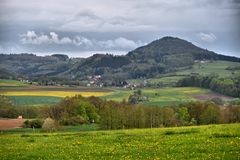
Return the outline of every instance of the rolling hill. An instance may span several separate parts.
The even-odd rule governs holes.
[[[240,62],[240,58],[227,56],[218,54],[217,53],[200,48],[189,42],[179,38],[169,37],[165,37],[154,41],[144,46],[138,48],[122,56],[116,56],[109,54],[96,54],[87,58],[69,58],[68,56],[60,54],[42,57],[31,54],[9,54],[11,55],[0,54],[0,78],[17,78],[21,77],[37,81],[59,81],[64,83],[67,82],[76,82],[87,80],[88,76],[101,75],[104,82],[108,82],[111,84],[114,80],[121,81],[129,79],[146,78],[153,78],[160,74],[165,74],[188,70],[197,62],[202,61],[219,61]]]

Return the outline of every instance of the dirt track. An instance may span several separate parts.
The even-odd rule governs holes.
[[[25,120],[23,119],[0,119],[0,130],[5,130],[9,129],[18,128],[22,127],[23,123]]]

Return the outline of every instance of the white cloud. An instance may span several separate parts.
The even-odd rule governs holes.
[[[72,40],[74,45],[80,46],[83,45],[89,47],[93,47],[93,42],[87,38],[78,36],[77,36]]]
[[[77,35],[77,36],[71,38],[69,37],[64,37],[60,38],[58,34],[54,32],[50,32],[48,36],[48,34],[40,33],[39,34],[34,31],[28,31],[25,33],[20,35],[21,38],[20,41],[23,44],[42,45],[47,44],[68,45],[72,45],[79,46],[90,49],[133,49],[143,44],[141,41],[136,42],[123,37],[115,38],[117,39],[103,40],[99,40],[89,39],[85,37]]]
[[[198,34],[197,36],[203,41],[209,42],[213,42],[218,38],[212,33],[201,33],[203,32],[199,33]]]
[[[33,44],[37,45],[44,44],[67,44],[72,43],[72,40],[68,37],[59,38],[58,34],[54,33],[56,32],[51,32],[49,33],[51,34],[47,35],[43,33],[38,34],[34,31],[26,31],[28,32],[20,35],[21,39],[20,42],[23,44]]]
[[[118,48],[127,49],[131,49],[136,48],[141,45],[143,44],[143,43],[139,41],[140,42],[136,42],[132,40],[131,40],[121,37],[113,40],[102,41],[101,40],[98,44],[104,48],[109,49]]]

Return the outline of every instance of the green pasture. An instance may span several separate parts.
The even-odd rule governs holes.
[[[231,70],[227,70],[228,67],[235,67],[240,66],[240,63],[238,62],[220,61],[212,61],[214,62],[210,62],[202,63],[204,64],[198,63],[194,64],[192,69],[189,69],[176,72],[176,75],[188,75],[192,73],[197,73],[202,75],[206,75],[213,74],[213,73],[217,74],[222,77],[228,77],[233,75]],[[240,70],[238,70],[233,73],[236,74],[240,73]]]
[[[175,85],[179,80],[192,73],[197,73],[201,75],[204,75],[217,74],[221,77],[229,77],[234,75],[235,74],[240,74],[240,70],[237,70],[233,72],[231,70],[227,70],[228,67],[236,67],[240,66],[240,64],[239,62],[219,61],[212,61],[214,62],[199,63],[195,63],[191,69],[188,69],[180,70],[176,72],[164,74],[156,75],[156,78],[144,79],[131,79],[127,81],[128,83],[133,84],[143,84],[145,80],[146,82],[152,85],[160,84],[163,86],[175,86]]]
[[[118,102],[125,100],[127,101],[131,93],[132,95],[133,91],[129,89],[115,89],[112,94],[105,96],[100,97],[107,100],[119,101]]]
[[[143,95],[147,96],[148,97],[148,101],[143,103],[148,106],[167,106],[176,105],[182,103],[190,102],[193,101],[197,101],[190,95],[197,94],[202,94],[212,92],[209,90],[199,88],[191,87],[177,87],[175,88],[170,88],[152,89],[147,89],[143,90]]]
[[[139,84],[144,84],[144,82],[147,82],[148,84],[155,85],[155,86],[159,84],[161,84],[161,86],[175,86],[177,82],[181,79],[185,77],[186,76],[178,76],[164,75],[160,75],[162,76],[158,78],[142,79],[131,79],[127,81],[129,83],[133,85],[134,84],[138,85]]]
[[[54,160],[54,159],[61,160],[96,159],[100,160],[111,159],[122,159],[151,160],[156,159],[167,160],[171,159],[186,160],[190,159],[199,160],[210,160],[214,159],[225,160],[238,160],[240,157],[240,124],[227,124],[223,125],[216,125],[185,127],[166,128],[146,129],[119,130],[113,131],[68,132],[44,133],[7,134],[7,133],[0,134],[0,160],[29,160],[33,159]]]
[[[193,94],[200,94],[209,93],[212,91],[205,89],[193,87],[177,87],[173,88],[169,88],[149,89],[151,88],[142,89],[142,95],[148,97],[148,101],[147,101],[142,104],[149,106],[165,106],[178,104],[188,102],[195,101],[197,100],[192,97]],[[122,99],[128,100],[129,95],[133,93],[133,91],[131,90],[116,90],[110,95],[102,97],[108,100],[120,101],[124,100]]]
[[[0,87],[19,87],[28,86],[30,85],[23,82],[15,80],[1,79],[0,80]]]

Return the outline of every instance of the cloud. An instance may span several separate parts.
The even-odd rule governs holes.
[[[68,37],[59,38],[58,34],[57,34],[54,32],[50,32],[49,35],[47,35],[43,33],[38,34],[34,31],[26,31],[28,32],[20,35],[21,38],[20,42],[23,44],[33,44],[37,45],[46,44],[68,44],[72,43],[72,40]]]
[[[199,32],[197,36],[201,39],[200,40],[207,42],[213,42],[217,39],[215,35],[212,33],[204,33],[201,32],[200,34]]]
[[[139,46],[143,44],[142,43],[141,41],[137,42],[121,37],[113,40],[102,41],[98,42],[99,45],[107,49],[121,48],[122,49],[131,49],[139,47]]]
[[[105,40],[101,40],[89,39],[85,37],[81,36],[78,35],[71,38],[69,37],[64,37],[60,38],[58,34],[54,32],[50,32],[49,34],[39,33],[34,32],[36,31],[28,31],[25,33],[20,35],[20,42],[23,44],[42,45],[56,44],[57,45],[71,45],[78,46],[90,49],[133,49],[143,44],[140,40],[136,42],[123,37],[120,37],[115,39]]]
[[[150,24],[143,24],[142,21],[139,21],[135,18],[126,18],[121,16],[109,17],[111,18],[101,17],[97,16],[94,12],[88,11],[82,11],[84,12],[80,12],[73,16],[74,17],[69,20],[64,22],[58,26],[55,26],[51,27],[55,30],[58,30],[66,32],[124,32],[141,31],[145,31],[154,30],[158,29],[154,25]]]
[[[163,0],[119,0],[115,1],[105,0],[90,0],[86,1],[72,0],[54,0],[48,1],[48,5],[41,0],[0,0],[0,45],[5,46],[12,44],[16,44],[33,52],[36,51],[76,51],[99,48],[104,50],[114,48],[127,48],[126,50],[132,49],[131,47],[140,45],[138,41],[147,42],[165,36],[174,36],[198,42],[204,47],[210,47],[207,49],[223,49],[236,52],[240,50],[238,42],[240,41],[240,18],[240,0],[173,0],[169,1]],[[18,34],[23,33],[29,29],[33,30],[21,37],[22,40],[20,44]],[[44,31],[44,33],[38,33],[35,31]],[[120,45],[118,41],[122,41]]]

